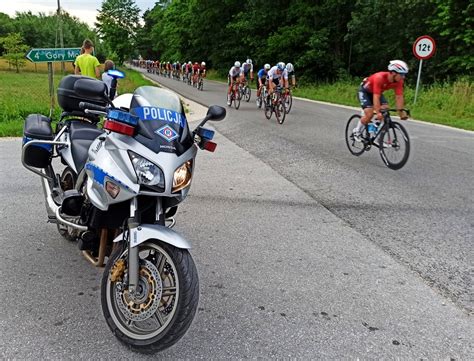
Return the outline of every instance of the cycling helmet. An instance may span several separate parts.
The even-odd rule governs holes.
[[[294,71],[294,67],[292,63],[288,63],[287,65],[286,63],[286,68],[288,72],[292,72]]]
[[[277,65],[278,70],[279,70],[283,71],[285,68],[285,63],[283,62],[279,62]]]
[[[239,61],[237,61],[234,63],[234,67],[240,68],[241,64]]]
[[[395,72],[403,75],[408,73],[409,70],[407,65],[404,61],[398,60],[393,60],[389,62],[388,69],[389,71],[393,71]]]
[[[252,64],[252,60],[251,59],[247,59],[246,62],[248,64]]]
[[[271,67],[270,64],[269,65],[268,63],[264,65],[264,69],[266,70],[270,70]]]
[[[202,61],[201,66],[206,66],[206,64],[207,63],[203,62]]]
[[[192,62],[190,61],[187,62],[189,63],[187,64],[192,65]]]

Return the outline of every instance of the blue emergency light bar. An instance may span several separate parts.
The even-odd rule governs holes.
[[[214,136],[215,132],[209,129],[208,129],[201,127],[198,130],[197,134],[202,138],[204,138],[208,140],[212,140]]]
[[[132,126],[136,126],[138,123],[139,118],[136,116],[132,115],[128,112],[117,109],[109,109],[107,114],[107,118],[111,120],[114,120]]]

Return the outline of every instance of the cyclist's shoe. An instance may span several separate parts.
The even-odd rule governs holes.
[[[359,142],[363,142],[362,141],[361,133],[358,131],[354,129],[352,134],[355,141]]]
[[[257,107],[260,108],[261,106],[261,98],[259,97],[257,97],[256,100]]]
[[[227,97],[227,105],[231,106],[229,105],[231,105],[231,98],[229,94]]]

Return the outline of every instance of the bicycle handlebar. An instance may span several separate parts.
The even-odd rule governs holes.
[[[410,115],[410,110],[408,109],[401,108],[403,109],[381,109],[380,112],[382,113],[393,112],[404,111],[409,117]],[[375,111],[374,112],[375,114]]]

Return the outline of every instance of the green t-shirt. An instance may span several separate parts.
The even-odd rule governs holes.
[[[94,56],[90,54],[82,54],[77,57],[74,64],[79,67],[81,74],[81,75],[88,76],[96,79],[96,75],[95,70],[100,64],[97,58]]]

